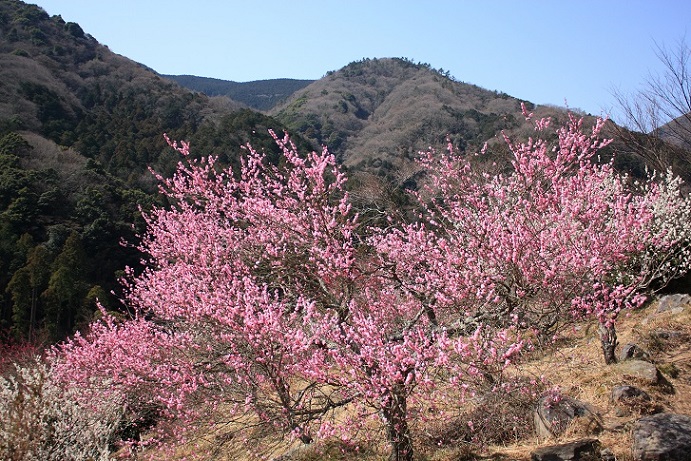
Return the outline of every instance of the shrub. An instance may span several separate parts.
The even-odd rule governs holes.
[[[63,388],[53,377],[50,367],[37,358],[31,363],[16,365],[13,371],[0,378],[0,459],[7,461],[51,461],[108,460],[112,443],[122,415],[122,408],[113,402],[101,400],[89,407],[77,404],[74,398],[78,390],[74,388]]]

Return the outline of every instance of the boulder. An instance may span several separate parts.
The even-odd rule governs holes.
[[[619,385],[612,388],[611,399],[614,403],[637,401],[638,402],[648,402],[652,399],[649,394],[643,390],[637,387],[629,385]]]
[[[623,346],[620,353],[619,357],[619,361],[621,362],[632,359],[644,360],[645,361],[650,361],[650,356],[647,351],[646,351],[636,344],[628,343]]]
[[[637,387],[629,385],[618,385],[613,388],[611,394],[611,400],[615,405],[614,412],[615,416],[621,417],[630,415],[632,409],[640,410],[641,413],[651,413],[655,411],[655,407],[652,404],[651,398],[649,394],[643,390]]]
[[[674,393],[674,389],[671,383],[667,380],[664,377],[659,370],[654,364],[641,360],[634,359],[623,362],[618,365],[621,372],[624,376],[634,379],[649,385],[657,386],[662,391],[668,393]]]
[[[669,343],[683,341],[688,339],[688,335],[682,331],[663,329],[659,329],[651,332],[650,335],[650,339],[659,345],[663,345],[665,343]]]
[[[635,359],[620,363],[620,369],[624,375],[631,377],[649,384],[654,385],[658,383],[661,377],[661,374],[654,364],[644,361]]]
[[[660,298],[658,306],[656,313],[662,313],[667,312],[671,313],[676,314],[683,312],[691,303],[691,297],[687,294],[670,294],[672,295],[667,295]]]
[[[633,445],[633,457],[635,461],[688,461],[691,457],[691,417],[684,415],[664,413],[640,418],[635,424],[632,431]]]
[[[602,461],[617,461],[615,455],[611,449],[607,448],[603,448],[600,453],[600,457]]]
[[[534,415],[535,428],[537,435],[541,438],[545,438],[562,435],[566,429],[574,420],[579,419],[579,426],[588,434],[595,434],[600,432],[603,428],[602,419],[593,407],[589,404],[567,396],[561,396],[555,400],[553,396],[547,395],[539,399]]]
[[[588,438],[564,444],[542,447],[536,450],[531,453],[531,461],[598,461],[602,459],[600,455],[600,443],[598,439]]]

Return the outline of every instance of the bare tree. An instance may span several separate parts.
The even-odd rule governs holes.
[[[665,170],[670,167],[678,174],[686,178],[691,174],[691,166],[689,162],[691,155],[691,48],[684,37],[672,47],[656,44],[656,54],[663,67],[661,72],[651,73],[645,81],[641,90],[631,95],[614,89],[613,93],[624,119],[622,127],[611,123],[614,136],[621,141],[628,152],[642,157],[649,166],[657,170]]]

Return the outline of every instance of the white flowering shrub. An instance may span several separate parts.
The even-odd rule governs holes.
[[[37,359],[26,365],[16,365],[13,371],[0,378],[0,461],[104,461],[109,459],[109,447],[118,428],[123,413],[121,405],[100,399],[91,406],[77,403],[76,397],[79,390],[74,388],[63,388],[53,377],[49,366]]]
[[[642,282],[643,287],[648,287],[656,291],[662,289],[672,280],[682,276],[691,270],[691,195],[682,191],[683,183],[680,177],[674,175],[670,170],[644,185],[644,190],[654,187],[658,189],[657,198],[652,207],[653,219],[651,223],[653,229],[653,233],[656,237],[654,246],[640,256],[640,264],[646,269],[642,272],[648,275]]]

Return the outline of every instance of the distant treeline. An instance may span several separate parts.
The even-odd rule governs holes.
[[[165,75],[163,76],[177,82],[183,87],[212,96],[226,96],[251,108],[262,111],[266,111],[286,100],[289,96],[313,82],[313,80],[283,79],[275,79],[246,82],[238,82],[188,75]]]

